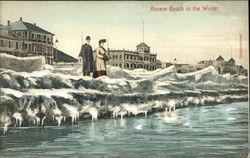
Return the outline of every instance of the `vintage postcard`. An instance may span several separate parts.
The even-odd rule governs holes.
[[[249,32],[248,1],[64,1],[0,1],[0,158],[7,158],[86,158],[245,158],[249,157],[248,129],[249,118],[248,86],[249,64]]]

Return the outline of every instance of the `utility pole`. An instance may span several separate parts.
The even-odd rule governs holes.
[[[83,45],[83,32],[81,32],[81,45]]]
[[[242,59],[243,55],[243,46],[242,39],[243,41],[242,37],[243,38],[242,36],[244,35],[240,34],[239,35],[239,59]]]
[[[109,46],[109,39],[107,37],[107,53],[110,59],[111,59],[110,51]]]
[[[143,44],[144,42],[144,20],[143,22]]]
[[[231,47],[231,59],[232,57],[232,45]]]

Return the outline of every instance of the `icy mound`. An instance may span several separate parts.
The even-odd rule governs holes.
[[[191,82],[202,82],[211,81],[217,83],[227,83],[231,82],[238,83],[246,83],[246,85],[248,81],[246,76],[245,78],[240,76],[227,74],[223,75],[218,74],[218,73],[214,67],[212,65],[201,70],[194,72],[183,74],[177,74],[177,78],[180,80],[188,80]]]
[[[19,72],[27,72],[38,71],[42,69],[42,66],[45,62],[45,58],[41,56],[39,57],[24,57],[26,58],[11,56],[13,55],[4,54],[0,54],[0,68],[3,69],[10,69]]]
[[[66,122],[74,123],[78,120],[90,119],[95,120],[101,117],[121,117],[133,115],[146,115],[155,111],[168,109],[175,110],[173,109],[189,106],[208,105],[238,101],[244,101],[248,99],[248,83],[247,77],[227,74],[225,75],[220,75],[215,71],[214,67],[209,67],[193,73],[181,74],[176,73],[175,67],[171,66],[165,69],[160,69],[153,71],[147,71],[143,69],[131,70],[126,70],[110,66],[108,68],[108,76],[103,76],[96,79],[86,76],[80,76],[81,68],[55,68],[44,64],[43,70],[30,73],[24,72],[18,72],[11,70],[2,70],[0,73],[0,126],[5,132],[8,126],[57,125]]]

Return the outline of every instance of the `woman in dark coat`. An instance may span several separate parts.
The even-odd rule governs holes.
[[[92,48],[90,44],[89,45],[91,38],[90,40],[90,36],[87,36],[86,38],[86,42],[83,46],[82,44],[80,55],[82,57],[83,67],[82,72],[83,70],[83,75],[86,76],[90,76],[90,73],[93,72],[94,66],[94,61]]]

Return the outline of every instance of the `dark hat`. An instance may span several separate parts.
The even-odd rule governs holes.
[[[106,39],[102,39],[100,40],[99,41],[99,46],[101,43],[105,43],[106,41]]]
[[[86,40],[91,40],[90,36],[86,36]]]

